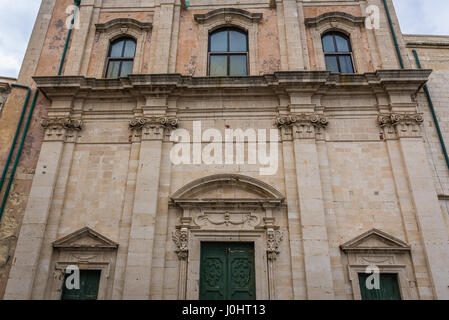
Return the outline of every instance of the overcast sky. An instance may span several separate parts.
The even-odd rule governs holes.
[[[0,0],[0,76],[17,77],[38,10],[40,5],[41,0]],[[420,34],[440,34],[449,35],[449,0],[394,0],[403,33]]]

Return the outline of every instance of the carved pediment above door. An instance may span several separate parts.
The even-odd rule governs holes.
[[[400,294],[402,299],[417,299],[416,282],[413,272],[411,256],[411,247],[405,242],[378,229],[372,229],[339,246],[347,257],[348,276],[351,282],[354,299],[358,300],[362,299],[362,288],[364,285],[361,276],[377,272],[381,274],[393,274],[398,280]]]
[[[267,183],[251,177],[237,174],[218,174],[197,179],[181,188],[171,196],[171,206],[179,215],[179,222],[172,234],[176,252],[180,260],[179,275],[178,298],[183,299],[189,297],[188,292],[197,292],[197,289],[187,289],[190,285],[199,281],[195,276],[196,265],[188,261],[200,261],[201,242],[254,242],[255,258],[259,266],[266,265],[267,269],[265,273],[261,272],[257,282],[260,286],[267,281],[268,287],[261,297],[275,299],[275,261],[281,250],[281,245],[284,235],[279,224],[279,217],[284,209],[284,196],[278,191]],[[264,246],[266,250],[259,250]]]
[[[188,184],[181,188],[170,197],[173,203],[181,203],[182,201],[215,199],[222,202],[226,200],[233,201],[237,200],[259,202],[273,202],[282,203],[284,199],[283,195],[273,187],[257,179],[243,175],[233,174],[218,174],[198,179]]]
[[[284,201],[284,196],[271,186],[259,180],[246,176],[234,174],[220,174],[206,177],[193,181],[180,189],[171,196],[171,205],[183,209],[182,223],[183,227],[193,228],[232,229],[242,229],[251,230],[255,228],[263,228],[268,225],[274,227],[274,217],[279,210]]]
[[[345,252],[365,252],[369,251],[380,252],[407,252],[411,250],[410,246],[405,242],[377,229],[373,229],[341,245],[341,249]]]
[[[58,249],[67,250],[74,250],[76,249],[87,250],[91,249],[96,250],[106,250],[104,249],[114,250],[118,248],[118,244],[95,231],[88,227],[83,228],[70,234],[58,240],[53,243],[53,247]]]

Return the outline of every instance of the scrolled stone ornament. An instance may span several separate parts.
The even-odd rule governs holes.
[[[53,118],[49,117],[47,118],[43,118],[41,121],[41,126],[46,129],[51,128],[59,129],[74,130],[79,131],[82,129],[83,123],[81,119],[73,119],[69,117],[59,118]]]

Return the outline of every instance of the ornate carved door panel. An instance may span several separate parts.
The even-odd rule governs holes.
[[[201,244],[200,284],[200,300],[252,300],[256,299],[255,290],[254,247],[252,243],[218,243],[206,242]]]

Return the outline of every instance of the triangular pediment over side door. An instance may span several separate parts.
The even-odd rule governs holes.
[[[372,251],[399,252],[410,251],[410,247],[407,243],[384,232],[380,230],[376,229],[372,229],[359,236],[341,245],[341,249],[345,252],[361,252]]]
[[[96,250],[101,249],[109,249],[113,250],[118,248],[118,244],[97,232],[88,227],[85,227],[68,235],[54,242],[53,245],[54,248],[63,249],[92,249]]]

